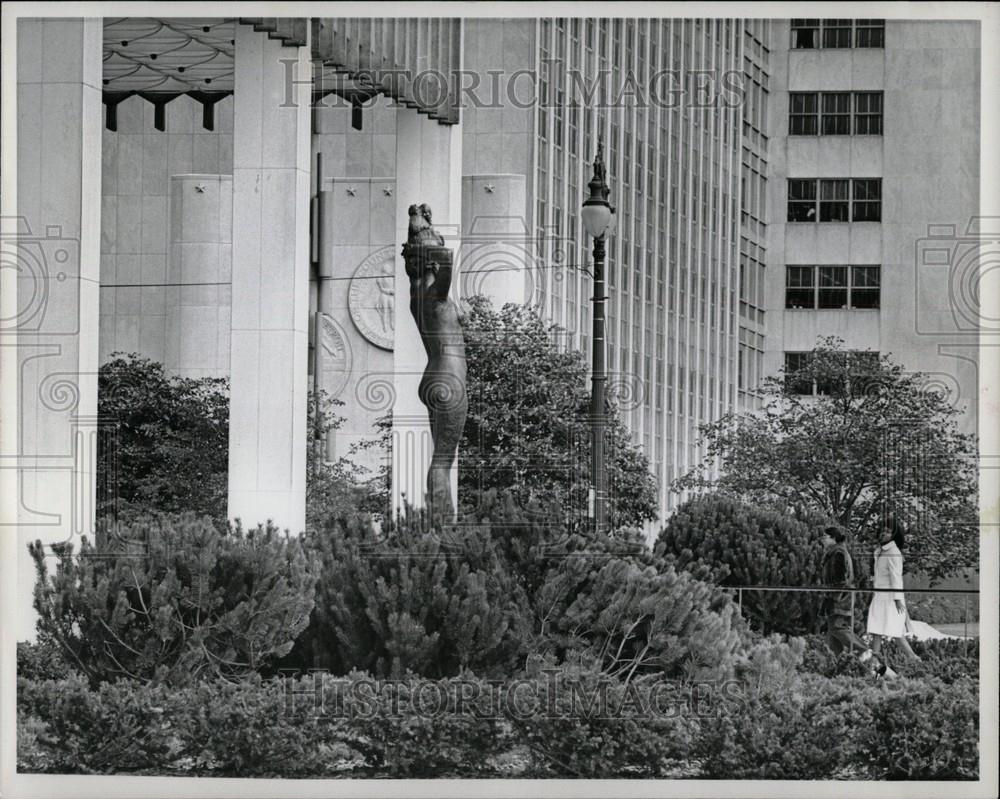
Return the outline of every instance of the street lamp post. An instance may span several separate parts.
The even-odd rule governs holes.
[[[608,200],[610,191],[607,185],[602,142],[599,138],[597,152],[594,163],[594,174],[588,185],[590,194],[583,204],[582,212],[583,224],[587,232],[593,239],[594,280],[592,354],[592,389],[590,418],[592,435],[592,479],[594,503],[593,508],[596,532],[605,531],[607,524],[607,479],[605,443],[606,417],[606,372],[605,275],[606,236],[614,220],[614,211]]]

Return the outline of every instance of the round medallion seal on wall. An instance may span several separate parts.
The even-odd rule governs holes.
[[[319,385],[330,397],[335,398],[343,391],[350,375],[352,363],[352,355],[350,346],[342,327],[330,316],[320,312],[317,316],[317,332]]]
[[[359,265],[352,278],[349,290],[349,307],[351,318],[361,334],[371,343],[383,349],[392,350],[394,346],[395,249],[392,245],[381,248],[370,255]]]

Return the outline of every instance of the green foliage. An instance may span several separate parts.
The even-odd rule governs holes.
[[[416,512],[379,535],[360,517],[346,523],[335,522],[326,530],[308,535],[308,546],[321,567],[312,622],[296,654],[287,665],[324,668],[342,674],[354,669],[367,670],[378,676],[398,676],[408,670],[425,676],[442,677],[470,668],[484,674],[509,673],[524,646],[527,630],[526,597],[498,554],[487,527],[434,528]]]
[[[300,543],[270,526],[245,531],[237,525],[223,534],[207,520],[186,515],[176,518],[163,516],[117,529],[110,539],[95,548],[84,536],[77,556],[70,545],[55,546],[55,574],[49,574],[49,559],[40,541],[29,547],[37,570],[34,605],[39,615],[39,634],[59,643],[66,658],[95,684],[121,678],[177,683],[209,676],[236,678],[258,669],[287,653],[307,622],[312,605],[316,572]]]
[[[344,521],[359,513],[373,509],[372,495],[376,490],[370,480],[366,480],[364,470],[347,457],[340,457],[332,461],[326,460],[325,443],[327,435],[341,427],[345,419],[336,412],[344,403],[328,396],[325,391],[310,392],[307,419],[306,527],[314,532],[337,520]]]
[[[976,440],[958,431],[957,418],[962,411],[951,406],[946,395],[926,388],[925,375],[906,372],[886,355],[879,357],[848,356],[838,338],[819,339],[807,366],[791,374],[765,379],[761,389],[763,404],[761,411],[728,415],[700,429],[707,448],[704,463],[674,483],[674,490],[713,488],[752,503],[816,511],[838,521],[859,540],[874,545],[874,530],[885,510],[895,513],[909,530],[908,544],[915,557],[907,560],[908,568],[938,579],[978,562]],[[816,397],[798,395],[796,385],[817,385],[825,393]],[[717,465],[722,476],[712,478]]]
[[[351,757],[351,753],[342,743],[337,729],[332,724],[323,724],[318,714],[322,706],[309,694],[297,696],[298,685],[282,680],[263,680],[256,674],[238,683],[216,680],[199,682],[176,691],[166,712],[170,728],[180,745],[176,765],[185,765],[192,773],[219,774],[246,777],[272,777],[295,778],[324,775],[337,760]]]
[[[918,662],[911,661],[897,650],[893,642],[888,643],[887,657],[896,672],[906,678],[936,681],[949,684],[965,679],[979,680],[979,640],[940,639],[923,641],[913,640],[909,642],[912,650],[922,659]],[[858,661],[857,653],[851,654],[845,652],[835,656],[825,644],[822,636],[809,636],[801,670],[829,677],[842,676],[867,676],[871,669]]]
[[[523,741],[530,751],[535,768],[540,776],[591,778],[637,777],[656,778],[671,776],[685,764],[693,747],[698,727],[690,706],[690,694],[681,684],[624,682],[610,677],[599,664],[582,660],[555,670],[545,670],[529,678],[521,694],[533,697],[534,703],[526,703],[510,716],[517,740]]]
[[[561,659],[569,653],[583,654],[599,663],[603,673],[625,682],[644,676],[672,677],[697,675],[702,679],[722,679],[731,676],[741,639],[737,610],[729,597],[714,587],[668,565],[659,570],[627,558],[584,552],[569,552],[555,562],[534,601],[540,645]]]
[[[861,745],[871,760],[875,778],[895,780],[976,780],[979,775],[979,699],[977,682],[963,678],[949,685],[932,680],[905,681],[900,689],[886,695],[872,706],[871,721],[860,732]]]
[[[383,683],[357,671],[338,679],[322,673],[267,681],[253,675],[238,683],[213,678],[180,687],[123,680],[93,688],[80,676],[54,681],[18,680],[18,766],[26,772],[177,774],[240,777],[454,777],[501,776],[500,763],[527,752],[527,776],[620,777],[696,776],[719,779],[973,779],[978,775],[978,688],[968,678],[946,684],[933,679],[887,681],[797,673],[793,667],[777,679],[716,684],[718,692],[706,695],[694,681],[616,680],[587,658],[574,658],[558,667],[538,658],[514,679],[491,681],[466,673],[439,680],[418,680],[411,674]],[[772,665],[797,652],[774,639],[760,639],[756,648]]]
[[[796,586],[813,587],[822,584],[821,571],[823,550],[822,525],[818,519],[799,520],[786,514],[765,508],[758,508],[725,496],[709,494],[690,500],[677,509],[659,535],[654,551],[657,557],[685,569],[701,566],[709,570],[711,581],[721,586]],[[824,596],[790,592],[764,591],[742,591],[743,613],[762,629],[795,634],[815,631]]]
[[[112,432],[100,439],[97,482],[111,489],[98,508],[98,518],[127,522],[150,511],[179,513],[188,511],[210,517],[223,527],[226,522],[229,396],[227,380],[219,378],[187,379],[167,376],[161,364],[133,355],[115,354],[114,358],[100,367],[98,381],[98,412],[102,423],[111,425]]]
[[[138,770],[155,767],[170,759],[175,744],[165,732],[163,709],[170,695],[163,686],[139,687],[133,682],[106,683],[93,690],[84,677],[76,675],[63,680],[34,683],[22,678],[18,679],[18,726],[29,733],[23,742],[19,734],[18,763],[31,769],[56,773],[105,773],[120,770]]]
[[[75,673],[75,668],[67,659],[59,644],[49,636],[42,635],[35,642],[23,641],[17,643],[16,658],[17,677],[34,681],[55,680],[63,679]]]
[[[590,371],[581,352],[560,349],[556,342],[557,331],[529,307],[509,304],[496,311],[485,297],[473,297],[462,321],[467,348],[469,412],[460,449],[459,496],[466,505],[474,505],[483,491],[512,489],[519,505],[526,509],[536,500],[543,508],[555,504],[570,518],[578,518],[586,510],[590,479],[590,438],[585,419],[590,403]],[[635,525],[657,517],[657,496],[647,459],[634,444],[614,404],[614,397],[610,397],[607,448],[611,526]]]
[[[392,777],[472,777],[488,775],[492,760],[509,749],[516,740],[506,719],[503,706],[490,700],[494,690],[490,684],[470,673],[434,681],[418,680],[411,672],[392,684],[390,691],[382,690],[366,674],[353,672],[344,685],[324,681],[324,697],[328,706],[338,707],[347,722],[342,724],[345,743],[364,757],[364,767]]]
[[[59,773],[144,773],[252,777],[392,776],[397,777],[474,776],[489,768],[489,758],[508,750],[513,742],[501,708],[490,709],[488,700],[475,705],[467,696],[491,697],[491,685],[471,675],[437,681],[376,683],[369,675],[356,672],[338,680],[325,675],[268,680],[253,676],[237,683],[214,679],[183,686],[150,685],[124,680],[92,690],[82,678],[37,683],[18,681],[19,765],[25,771]]]
[[[845,776],[844,770],[864,764],[865,756],[857,743],[856,732],[868,723],[872,690],[864,681],[835,681],[806,675],[798,679],[766,684],[743,695],[744,703],[724,710],[716,716],[703,719],[696,755],[701,760],[703,777],[714,779],[831,779]]]

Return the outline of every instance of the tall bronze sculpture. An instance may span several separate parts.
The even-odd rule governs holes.
[[[418,397],[428,410],[433,446],[433,454],[427,478],[427,491],[432,513],[453,517],[456,511],[450,488],[451,476],[468,410],[465,343],[456,304],[448,297],[452,280],[453,252],[444,246],[444,239],[431,225],[432,214],[429,205],[410,205],[408,239],[401,249],[410,283],[410,308],[428,356],[428,362],[419,386]]]

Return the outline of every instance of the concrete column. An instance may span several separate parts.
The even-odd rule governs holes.
[[[240,24],[236,25],[233,166],[231,391],[228,515],[251,525],[268,519],[295,532],[304,529],[308,328],[311,67],[308,46],[292,48]]]
[[[527,225],[526,206],[526,177],[522,174],[478,174],[462,176],[462,243],[459,255],[462,297],[485,295],[499,308],[506,303],[523,304],[530,301],[532,290],[532,267],[535,261],[534,244]]]
[[[432,207],[434,227],[446,238],[446,245],[457,252],[460,246],[462,137],[461,125],[446,126],[428,119],[410,108],[397,109],[396,146],[397,183],[396,224],[396,263],[393,432],[392,477],[392,504],[395,512],[403,507],[403,499],[415,506],[423,506],[426,487],[426,475],[433,450],[426,410],[417,395],[420,380],[427,363],[427,355],[409,308],[409,282],[400,250],[407,237],[409,204],[426,203]],[[460,278],[456,274],[452,286],[452,300],[459,301]],[[452,495],[457,498],[457,470],[452,477]]]
[[[16,523],[18,578],[17,639],[34,638],[35,613],[31,607],[34,572],[26,545],[37,538],[46,544],[72,540],[80,534],[93,535],[96,492],[94,443],[96,438],[102,134],[102,22],[95,19],[22,19],[17,21],[17,119],[16,232],[4,226],[4,267],[16,269],[17,313],[13,319],[4,313],[2,343],[6,349],[16,331],[16,372],[5,368],[4,381],[17,380],[17,444],[4,440],[3,468],[10,468],[12,454],[18,477],[16,513],[4,513],[4,525]]]
[[[231,331],[232,208],[233,180],[231,175],[211,175],[189,174],[171,176],[167,274],[165,298],[166,327],[164,367],[169,374],[185,378],[228,377]]]

